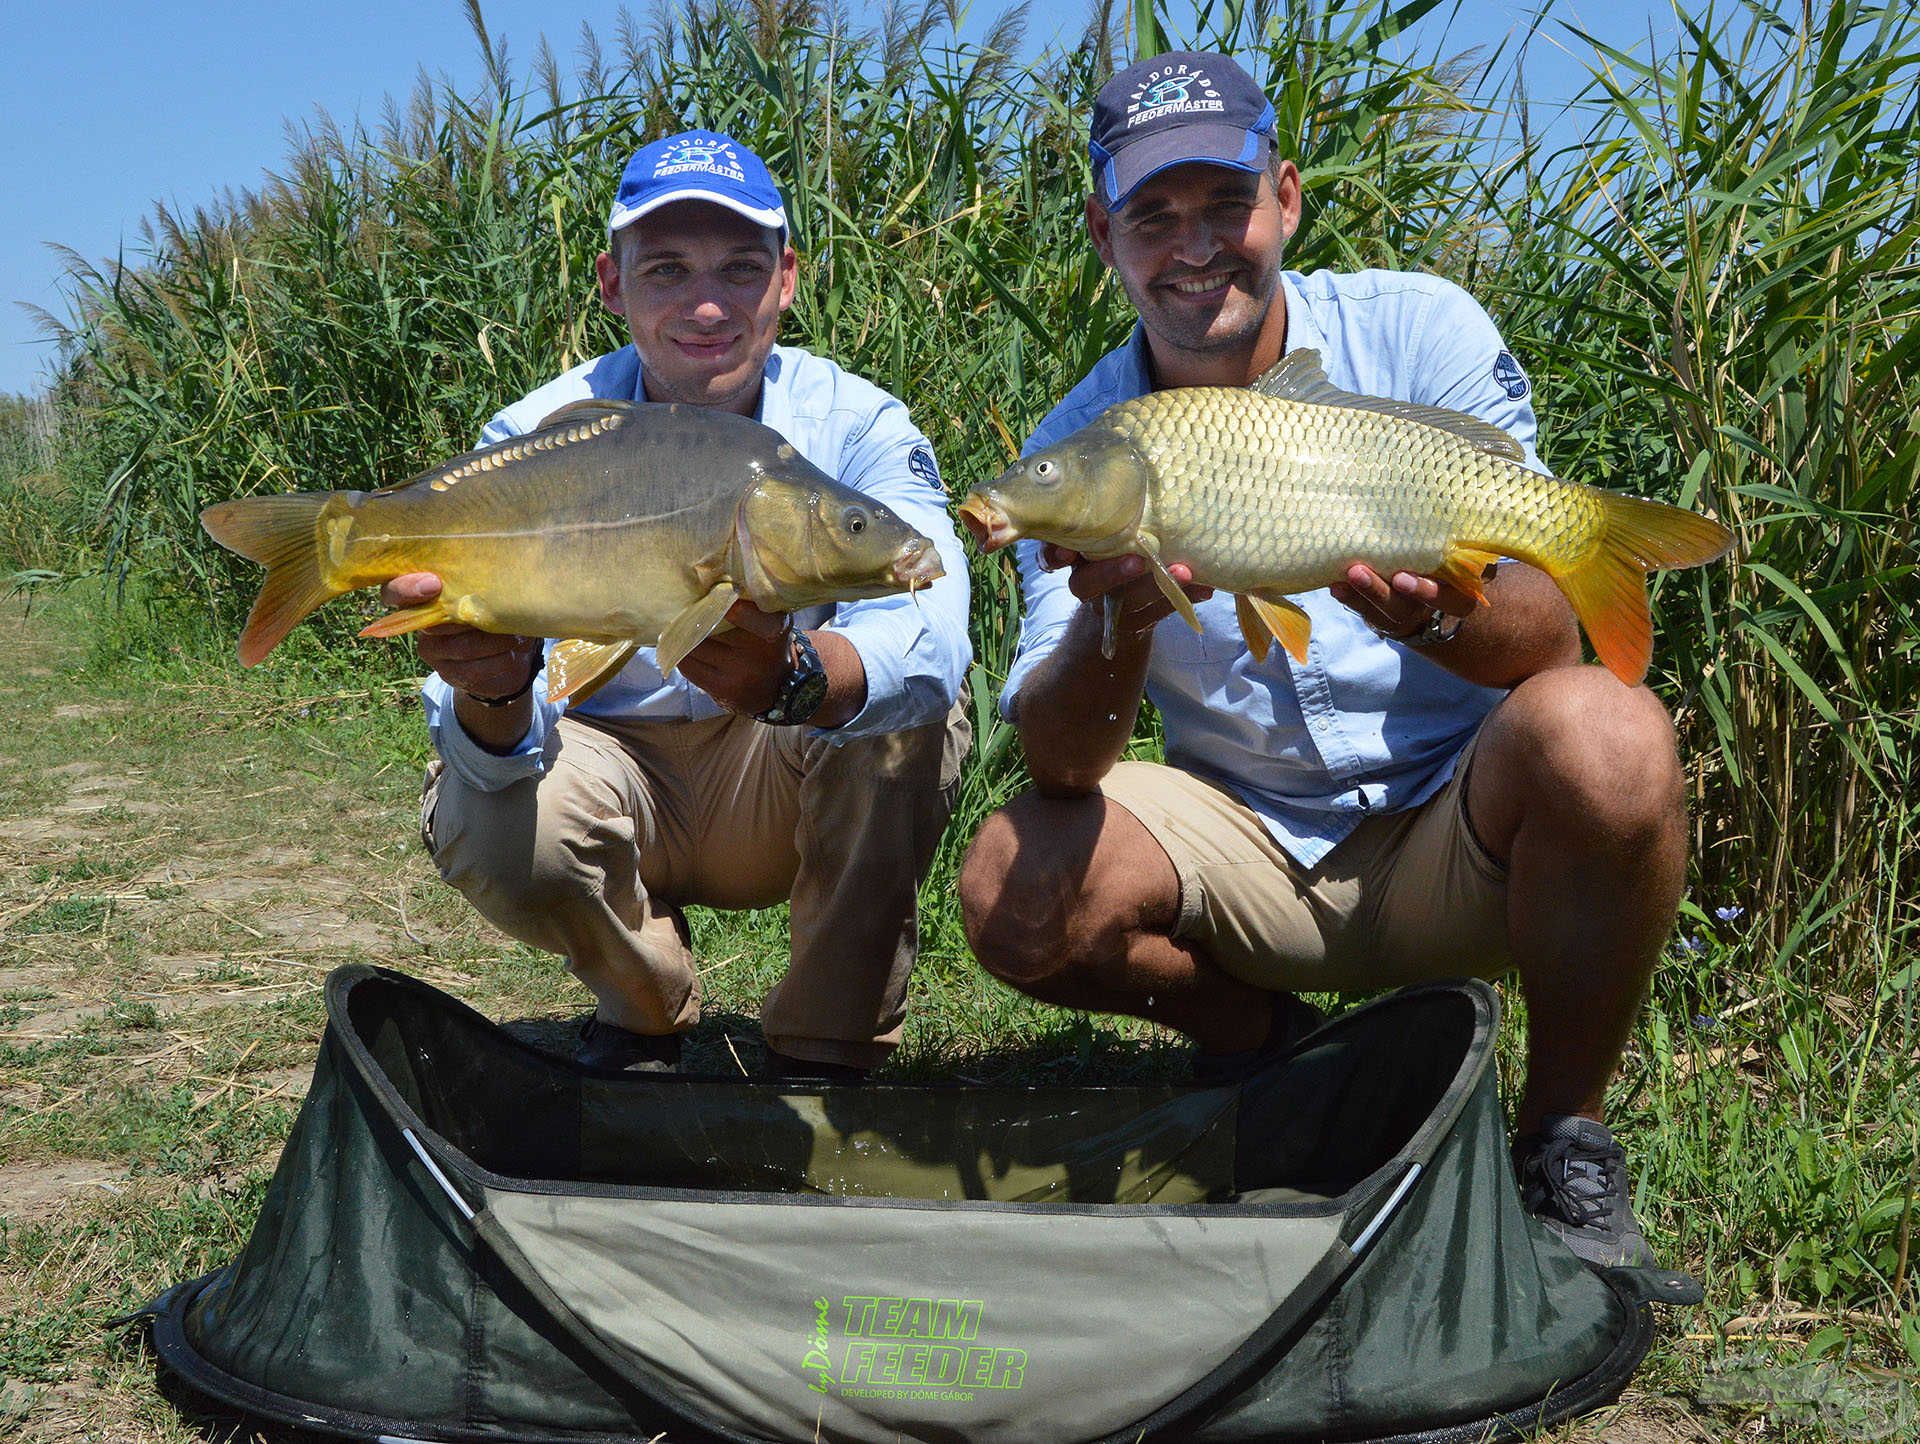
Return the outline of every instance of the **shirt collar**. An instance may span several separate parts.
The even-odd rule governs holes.
[[[1327,353],[1327,341],[1311,310],[1307,299],[1299,284],[1299,273],[1284,271],[1280,273],[1279,292],[1284,298],[1287,320],[1287,333],[1283,344],[1282,355],[1301,349],[1314,349],[1322,353],[1324,363]],[[1120,353],[1121,369],[1111,380],[1131,388],[1129,395],[1146,395],[1152,388],[1150,358],[1143,324],[1137,321]]]
[[[780,381],[787,367],[783,354],[786,348],[775,345],[763,369],[763,386],[754,419],[784,434],[786,424],[791,418],[790,398]],[[636,347],[630,342],[626,350],[632,353],[634,369],[629,398],[638,404],[647,401],[644,385],[644,364]]]
[[[1300,286],[1298,273],[1283,271],[1280,276],[1280,292],[1284,297],[1287,319],[1287,333],[1283,346],[1283,355],[1300,349],[1313,349],[1321,352],[1324,360],[1327,350],[1326,339],[1311,310],[1304,292]]]

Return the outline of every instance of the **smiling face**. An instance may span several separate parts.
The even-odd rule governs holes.
[[[647,400],[719,407],[751,416],[757,407],[764,368],[775,341],[780,316],[793,302],[797,266],[794,250],[781,244],[779,233],[711,202],[690,199],[661,207],[617,233],[613,250],[597,257],[596,268],[603,303],[626,320],[628,331],[641,356]]]
[[[1087,203],[1087,221],[1096,250],[1117,275],[1143,320],[1160,385],[1242,385],[1278,358],[1285,343],[1285,311],[1278,294],[1282,257],[1300,219],[1300,178],[1291,160],[1256,174],[1221,165],[1191,163],[1171,167],[1143,183],[1120,210],[1110,213],[1092,199]]]

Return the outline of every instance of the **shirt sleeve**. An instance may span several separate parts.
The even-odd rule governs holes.
[[[1458,286],[1449,284],[1436,295],[1411,372],[1417,393],[1407,399],[1468,413],[1501,427],[1521,443],[1527,467],[1545,473],[1536,451],[1537,420],[1531,402],[1531,385],[1488,314],[1474,298]]]
[[[919,592],[840,603],[826,629],[841,634],[852,644],[866,669],[866,700],[861,710],[841,727],[817,730],[817,735],[835,743],[922,725],[943,718],[957,698],[973,653],[968,635],[969,593],[967,564],[951,519],[931,447],[897,400],[888,396],[863,429],[850,436],[843,449],[837,479],[884,504],[935,544],[946,575]]]
[[[532,693],[533,713],[527,732],[510,752],[496,755],[481,747],[463,728],[455,715],[453,689],[437,674],[429,674],[421,687],[430,740],[450,772],[476,791],[494,792],[503,790],[524,779],[541,775],[545,769],[546,742],[566,705],[548,702],[544,669],[536,678]]]

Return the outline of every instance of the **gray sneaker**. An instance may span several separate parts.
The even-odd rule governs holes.
[[[1539,1132],[1516,1139],[1511,1150],[1524,1208],[1562,1238],[1575,1255],[1596,1266],[1654,1267],[1655,1259],[1630,1205],[1624,1152],[1604,1125],[1578,1116],[1546,1115]]]

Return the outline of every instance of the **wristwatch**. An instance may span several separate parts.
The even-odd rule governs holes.
[[[817,651],[805,631],[795,628],[790,634],[789,670],[771,706],[755,715],[755,720],[772,725],[797,725],[807,722],[825,701],[828,690],[828,680]]]
[[[1456,635],[1465,619],[1435,608],[1417,628],[1409,633],[1394,633],[1368,621],[1369,628],[1379,637],[1416,649],[1428,648],[1448,642]]]

